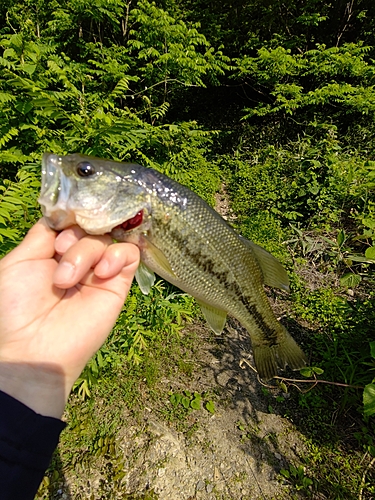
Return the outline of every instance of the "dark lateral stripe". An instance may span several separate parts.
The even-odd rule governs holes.
[[[164,231],[168,230],[171,239],[178,248],[179,251],[188,257],[205,273],[212,275],[220,282],[224,284],[225,288],[230,289],[236,296],[239,300],[246,308],[255,321],[257,326],[262,332],[270,347],[277,344],[277,331],[269,327],[264,320],[263,316],[258,310],[255,304],[250,302],[243,294],[237,282],[233,282],[229,280],[228,271],[218,272],[214,270],[215,264],[207,255],[203,255],[200,251],[193,251],[186,245],[186,241],[177,230],[172,230],[164,225],[163,228]]]

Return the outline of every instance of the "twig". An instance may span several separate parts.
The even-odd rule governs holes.
[[[272,378],[280,380],[284,382],[291,382],[296,388],[302,392],[300,388],[294,384],[299,383],[309,383],[314,385],[307,390],[310,390],[315,387],[319,382],[324,384],[357,389],[364,389],[364,387],[362,386],[348,384],[335,382],[319,379],[317,379],[314,375],[314,379],[292,379],[279,376],[275,376]],[[240,362],[240,368],[242,368],[242,363],[246,363],[255,373],[258,373],[255,367],[252,366],[250,362],[243,358],[242,358]],[[265,386],[270,388],[274,388],[274,386],[266,384],[258,377],[259,381]]]
[[[362,500],[362,496],[365,485],[365,478],[368,471],[372,466],[375,462],[375,456],[368,465],[365,470],[362,476],[359,495],[358,498],[358,500]]]

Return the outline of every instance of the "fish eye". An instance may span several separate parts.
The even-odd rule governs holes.
[[[87,161],[83,161],[78,164],[76,168],[77,174],[81,177],[87,177],[92,175],[95,174],[95,169],[91,163]]]

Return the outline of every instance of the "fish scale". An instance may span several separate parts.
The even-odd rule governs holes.
[[[147,293],[152,285],[155,273],[196,298],[206,319],[217,334],[224,329],[227,312],[237,318],[250,334],[254,356],[254,361],[260,377],[267,380],[276,375],[278,367],[283,369],[287,364],[293,369],[301,369],[306,363],[305,355],[284,327],[275,317],[264,290],[264,283],[288,290],[288,278],[280,263],[265,250],[240,236],[210,207],[192,191],[157,171],[137,165],[115,162],[76,154],[63,157],[47,153],[43,158],[42,185],[40,200],[47,222],[55,229],[60,230],[76,221],[89,234],[111,234],[116,240],[132,242],[140,248],[142,262],[136,276],[142,290]]]
[[[271,309],[262,286],[263,280],[260,269],[253,256],[249,256],[249,251],[230,227],[223,223],[220,217],[198,197],[189,201],[188,206],[182,210],[175,206],[169,211],[170,217],[167,224],[163,222],[163,213],[166,205],[161,205],[155,196],[154,204],[158,207],[153,212],[154,224],[149,236],[158,248],[162,248],[173,270],[180,279],[174,279],[174,284],[191,294],[218,307],[223,307],[240,321],[248,330],[253,339],[257,338],[256,329],[260,329],[270,337],[275,337],[275,332],[282,330]],[[251,299],[256,293],[261,299],[257,303]],[[184,186],[179,185],[179,195],[183,197]],[[249,308],[256,311],[256,315],[249,316]],[[206,213],[209,208],[211,216],[208,223]],[[246,279],[250,268],[251,279]],[[221,241],[226,241],[224,248]],[[263,320],[256,320],[259,315]],[[171,275],[165,278],[171,280]],[[191,195],[190,190],[187,195]]]

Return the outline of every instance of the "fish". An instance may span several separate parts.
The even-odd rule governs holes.
[[[76,223],[87,233],[93,235],[109,234],[114,240],[134,243],[140,248],[141,261],[136,273],[136,279],[143,293],[148,294],[154,282],[156,274],[195,298],[212,330],[218,335],[223,331],[228,314],[236,318],[249,334],[251,341],[255,366],[260,378],[265,381],[272,379],[287,365],[297,371],[306,365],[306,356],[287,330],[275,317],[264,289],[264,284],[289,291],[288,275],[280,262],[263,248],[239,235],[221,216],[193,191],[154,169],[131,163],[123,163],[75,153],[64,156],[45,152],[42,161],[42,177],[39,201],[44,216],[51,228],[60,231]]]

